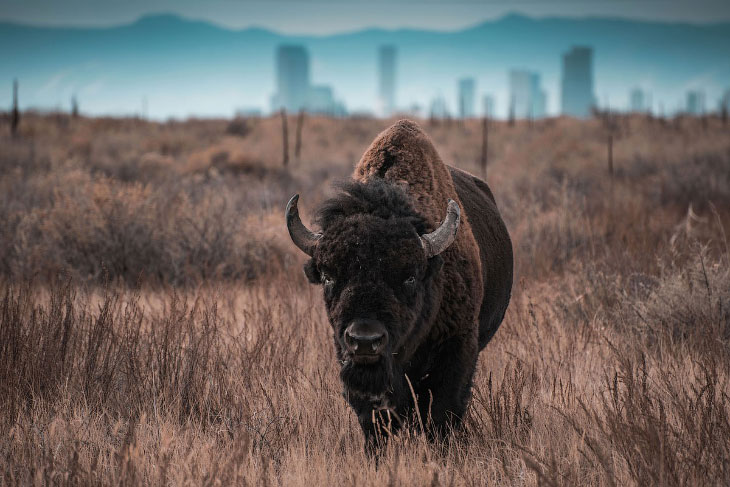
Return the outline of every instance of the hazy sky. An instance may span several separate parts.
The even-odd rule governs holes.
[[[145,14],[167,12],[193,18],[207,20],[232,28],[241,28],[255,25],[289,33],[325,34],[375,26],[387,28],[416,27],[446,30],[459,28],[514,12],[535,16],[612,16],[669,21],[702,22],[730,21],[730,0],[461,0],[449,1],[427,0],[267,0],[64,0],[0,0],[0,19],[36,24],[106,26],[130,22]]]

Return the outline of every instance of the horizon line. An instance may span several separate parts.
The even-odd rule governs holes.
[[[212,20],[192,17],[170,11],[159,11],[146,13],[138,16],[133,20],[101,25],[42,22],[28,22],[0,17],[0,24],[11,24],[16,26],[43,29],[102,30],[130,27],[148,19],[165,17],[172,18],[191,23],[198,23],[235,33],[253,30],[259,30],[282,36],[299,37],[315,37],[320,38],[354,34],[371,31],[380,31],[394,33],[405,31],[418,31],[438,33],[458,33],[478,28],[487,24],[499,22],[514,17],[535,21],[567,20],[576,21],[586,21],[597,20],[655,24],[671,26],[710,27],[719,27],[730,23],[730,19],[703,22],[699,21],[688,21],[653,19],[612,15],[580,15],[576,16],[562,15],[532,15],[515,11],[511,11],[504,14],[465,25],[459,28],[441,29],[426,27],[403,26],[399,27],[382,27],[375,25],[354,29],[324,33],[316,33],[288,32],[258,24],[253,24],[243,27],[231,27]],[[291,0],[276,0],[284,3]]]

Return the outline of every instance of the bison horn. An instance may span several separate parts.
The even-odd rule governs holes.
[[[460,207],[453,199],[448,200],[447,214],[445,219],[438,229],[428,234],[423,235],[419,237],[427,258],[432,257],[441,253],[449,247],[455,239],[460,221]]]
[[[298,204],[299,194],[295,194],[289,201],[286,208],[286,223],[291,238],[294,244],[304,252],[311,257],[313,254],[318,241],[322,237],[321,233],[314,233],[304,226],[299,216],[297,202]]]

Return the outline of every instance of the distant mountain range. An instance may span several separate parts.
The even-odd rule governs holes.
[[[397,46],[397,102],[399,107],[425,106],[439,94],[455,109],[457,79],[468,76],[476,78],[478,95],[489,93],[496,97],[498,114],[506,114],[508,102],[508,72],[511,67],[538,71],[548,95],[548,111],[555,114],[559,110],[561,54],[574,45],[593,46],[596,95],[600,104],[625,109],[631,88],[640,87],[650,92],[656,109],[661,102],[668,113],[680,107],[689,88],[704,90],[709,108],[714,108],[723,92],[730,87],[730,23],[696,24],[664,23],[604,18],[533,18],[511,15],[458,31],[445,32],[410,29],[392,30],[372,29],[327,36],[292,36],[257,28],[234,30],[171,15],[143,17],[132,24],[108,28],[44,27],[0,22],[0,94],[0,104],[9,106],[12,78],[19,78],[22,107],[69,108],[71,96],[77,96],[82,112],[96,114],[134,114],[148,106],[149,115],[157,118],[197,116],[231,116],[236,109],[257,107],[267,112],[275,84],[274,55],[278,44],[304,44],[310,52],[312,79],[315,84],[330,84],[350,110],[373,110],[377,94],[376,47],[385,43]]]

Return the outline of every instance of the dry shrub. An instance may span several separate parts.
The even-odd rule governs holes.
[[[513,238],[517,269],[513,299],[501,329],[481,355],[463,431],[435,446],[409,429],[392,439],[377,460],[366,458],[357,421],[342,397],[329,327],[317,288],[307,285],[300,269],[304,257],[289,244],[281,212],[290,194],[301,192],[304,219],[331,190],[330,180],[345,176],[374,136],[391,121],[306,117],[301,159],[281,169],[280,117],[258,119],[244,138],[225,133],[230,121],[145,122],[140,120],[84,119],[68,121],[29,113],[19,140],[0,139],[0,224],[0,482],[7,484],[502,485],[725,485],[730,483],[730,355],[728,351],[730,268],[725,231],[729,227],[727,171],[730,138],[716,119],[664,124],[641,117],[582,121],[563,119],[490,125],[489,181]],[[427,127],[445,161],[478,173],[479,120],[439,122]],[[614,179],[608,178],[605,157],[607,130],[614,130]]]
[[[241,137],[245,137],[251,133],[252,129],[253,121],[249,119],[241,117],[237,117],[230,121],[226,129],[226,133],[231,135],[235,135]]]
[[[634,303],[633,310],[640,321],[635,328],[639,334],[652,334],[659,330],[664,331],[674,341],[690,340],[705,350],[719,346],[726,347],[730,344],[730,268],[726,256],[718,261],[710,258],[705,248],[695,245],[696,253],[691,260],[683,264],[667,264],[663,269],[648,297],[644,300]]]
[[[607,378],[599,406],[582,405],[587,420],[597,426],[597,432],[593,434],[596,447],[590,452],[606,471],[606,475],[613,475],[616,468],[625,469],[637,485],[708,485],[718,482],[723,483],[730,479],[730,469],[725,461],[730,453],[730,445],[726,440],[730,435],[730,408],[727,401],[728,379],[725,366],[716,362],[715,354],[700,354],[693,367],[670,360],[654,365],[654,377],[650,376],[648,361],[643,355],[635,356],[616,350],[617,369],[612,378]],[[612,456],[606,455],[607,447],[614,451]],[[597,447],[599,441],[605,444],[603,448]],[[611,465],[611,458],[618,465]]]
[[[167,187],[168,193],[156,191],[152,185],[119,185],[114,180],[93,178],[82,172],[68,172],[64,182],[72,192],[54,192],[49,207],[36,209],[26,214],[18,212],[8,223],[14,225],[14,231],[4,243],[13,249],[12,258],[3,263],[12,275],[44,275],[66,269],[82,278],[100,281],[110,276],[134,285],[139,279],[187,285],[202,279],[249,280],[282,265],[287,251],[273,238],[255,230],[255,222],[247,222],[236,208],[239,204],[209,190],[197,195],[183,188]],[[49,191],[48,186],[37,189]]]

